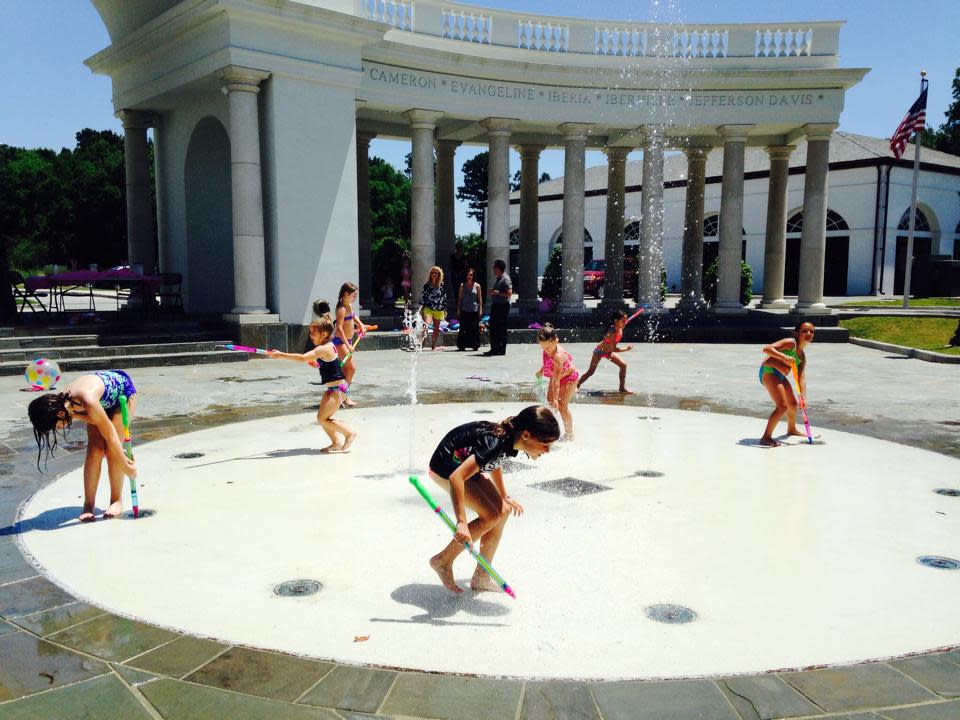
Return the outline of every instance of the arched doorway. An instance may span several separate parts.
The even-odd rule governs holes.
[[[849,227],[843,216],[828,208],[826,221],[823,296],[839,296],[847,294],[847,286],[849,263]],[[799,288],[800,254],[803,220],[802,209],[789,217],[786,228],[786,245],[784,287],[784,295],[797,295]]]
[[[624,256],[630,258],[634,258],[638,255],[641,242],[642,232],[642,227],[639,219],[633,219],[625,226],[623,235],[624,239]]]
[[[234,266],[232,228],[231,171],[231,154],[229,137],[223,126],[216,118],[206,117],[198,122],[190,139],[186,157],[184,178],[186,217],[187,280],[186,292],[190,310],[196,312],[229,312],[234,305]]]
[[[705,276],[707,268],[715,261],[719,254],[719,230],[720,218],[719,213],[714,213],[704,217],[704,241],[702,263],[703,278]],[[745,260],[746,254],[746,240],[742,239],[741,260]],[[742,236],[746,236],[746,231],[742,227]]]
[[[520,232],[518,227],[515,227],[510,230],[509,237],[509,249],[508,272],[511,278],[512,284],[516,289],[519,285],[519,277],[521,270],[520,265],[519,254]]]
[[[907,244],[908,239],[910,210],[908,207],[902,214],[898,223],[898,234],[896,240],[896,250],[894,284],[894,294],[902,294],[904,290]],[[918,206],[916,210],[913,250],[913,259],[931,255],[933,233],[928,215]]]
[[[584,263],[590,262],[593,258],[593,246],[594,242],[592,236],[588,230],[584,227]],[[550,253],[552,254],[554,246],[562,246],[563,231],[561,227],[555,233],[550,245]]]

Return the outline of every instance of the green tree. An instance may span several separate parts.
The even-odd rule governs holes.
[[[562,267],[562,246],[558,244],[553,249],[547,263],[541,285],[539,293],[542,298],[548,299],[556,301],[560,298],[562,285],[561,273]]]
[[[466,201],[469,209],[466,214],[480,222],[482,236],[484,228],[485,209],[488,198],[488,152],[481,152],[464,163],[462,167],[464,178],[463,185],[457,188],[456,199]]]
[[[940,125],[937,130],[925,130],[922,135],[922,144],[927,147],[960,156],[960,68],[957,68],[952,84],[952,91],[953,101],[945,113],[946,122]]]
[[[705,272],[702,279],[702,289],[705,300],[711,305],[716,302],[717,296],[720,258],[718,256],[710,265]],[[752,287],[752,269],[745,261],[741,261],[740,301],[742,305],[747,306],[753,298]],[[665,275],[662,281],[661,297],[665,297]]]
[[[383,159],[378,157],[371,157],[369,161],[370,183],[370,200],[372,237],[374,241],[390,237],[409,241],[410,222],[411,181],[405,174],[398,171]]]

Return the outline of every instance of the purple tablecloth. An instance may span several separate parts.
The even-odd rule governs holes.
[[[32,276],[25,279],[24,284],[26,289],[31,292],[41,289],[49,289],[67,286],[80,286],[90,284],[108,287],[115,281],[131,281],[142,282],[145,290],[156,292],[160,287],[162,278],[158,275],[141,275],[130,270],[109,270],[103,271],[78,270],[43,276]]]

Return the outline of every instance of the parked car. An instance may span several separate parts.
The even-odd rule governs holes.
[[[605,272],[605,259],[595,259],[586,263],[584,270],[584,294],[600,298],[604,298]],[[638,277],[636,257],[624,257],[624,273],[623,284],[625,296],[635,297],[637,293]]]

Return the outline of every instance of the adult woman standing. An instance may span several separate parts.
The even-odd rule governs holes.
[[[460,322],[457,343],[457,351],[464,351],[469,345],[475,351],[479,349],[480,341],[479,320],[482,315],[482,290],[479,283],[475,281],[475,269],[471,267],[467,269],[464,282],[460,284],[457,297],[457,316]]]
[[[431,349],[435,351],[440,329],[440,323],[445,319],[447,298],[443,282],[443,271],[438,265],[430,268],[427,284],[425,283],[422,290],[420,312],[426,326],[432,322],[433,327],[432,334]]]

